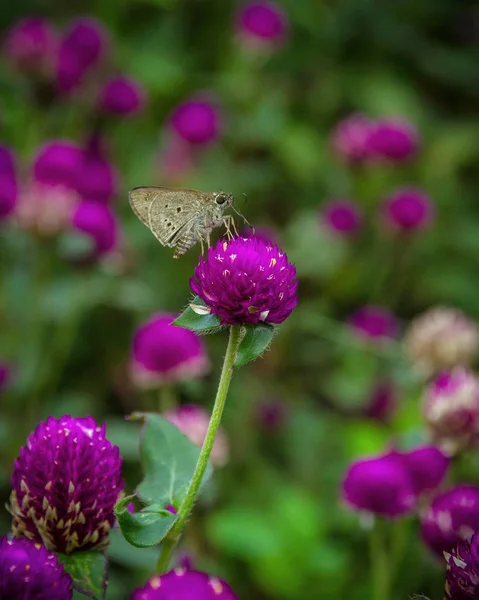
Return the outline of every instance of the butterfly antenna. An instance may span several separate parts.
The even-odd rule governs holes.
[[[246,225],[248,225],[252,230],[253,234],[255,233],[255,229],[254,227],[246,218],[237,207],[234,202],[234,199],[231,205],[233,209],[237,215],[241,217]],[[247,197],[245,193],[241,194],[244,195],[247,202]]]

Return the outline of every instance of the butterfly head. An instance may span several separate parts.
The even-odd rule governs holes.
[[[220,206],[223,210],[232,205],[233,201],[233,195],[222,191],[219,191],[214,193],[214,200],[217,206]]]

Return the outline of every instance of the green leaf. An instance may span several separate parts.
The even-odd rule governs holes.
[[[240,343],[233,366],[236,368],[240,367],[261,356],[271,342],[275,332],[274,326],[267,324],[245,325],[245,334]]]
[[[65,570],[69,573],[73,580],[74,589],[82,594],[94,599],[99,600],[105,598],[107,582],[107,561],[104,553],[97,551],[90,551],[86,552],[77,552],[71,555],[59,554],[59,560],[63,562]]]
[[[212,314],[199,314],[192,309],[191,306],[196,306],[200,308],[206,306],[199,297],[195,297],[193,301],[173,323],[173,325],[188,329],[197,332],[209,333],[217,330],[221,325],[219,317]]]
[[[133,514],[128,511],[127,506],[134,496],[130,496],[121,500],[115,507],[115,513],[123,535],[130,544],[138,548],[146,548],[158,545],[165,536],[173,524],[177,517],[173,514],[161,508],[157,511],[153,511],[147,507],[141,511]]]

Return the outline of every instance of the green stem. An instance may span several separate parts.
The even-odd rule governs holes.
[[[385,542],[385,533],[381,522],[376,519],[373,527],[370,533],[370,565],[374,600],[389,600],[390,588],[389,556]]]
[[[184,498],[178,510],[178,517],[173,526],[161,544],[160,554],[155,572],[162,573],[166,571],[171,560],[172,555],[191,512],[201,485],[220,423],[233,371],[233,365],[240,340],[241,326],[230,326],[229,339],[212,414],[204,442],[195,469]]]
[[[170,409],[174,409],[177,405],[177,399],[175,391],[170,384],[165,384],[159,388],[158,392],[158,396],[157,409],[160,414]]]

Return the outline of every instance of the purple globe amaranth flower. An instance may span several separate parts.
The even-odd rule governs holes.
[[[41,17],[29,17],[15,23],[6,34],[3,50],[8,61],[17,71],[33,77],[44,77],[52,74],[56,62],[58,47],[58,41],[56,31],[49,21]]]
[[[113,509],[122,494],[123,484],[121,473],[121,460],[118,447],[112,445],[106,438],[106,425],[98,426],[92,417],[76,418],[67,415],[58,419],[51,417],[39,424],[29,437],[14,464],[10,502],[10,511],[13,517],[12,529],[16,537],[23,537],[43,543],[49,550],[68,554],[93,549],[104,549],[108,543],[108,534],[115,521]]]
[[[479,487],[471,485],[457,485],[435,497],[421,518],[421,530],[422,538],[426,545],[440,556],[444,552],[450,552],[459,542],[471,539],[473,535],[479,528]]]
[[[131,355],[130,370],[132,379],[136,385],[145,388],[157,387],[164,384],[186,380],[203,375],[209,370],[210,364],[202,339],[192,331],[172,325],[176,316],[172,314],[157,313],[139,327],[134,336]]]
[[[119,225],[115,214],[109,206],[94,201],[84,200],[78,204],[72,218],[72,224],[75,229],[91,238],[95,246],[97,256],[112,251],[118,245],[119,231]]]
[[[203,145],[211,143],[215,141],[219,138],[222,129],[221,116],[218,107],[210,100],[204,97],[198,95],[184,101],[175,108],[170,117],[170,125],[173,131],[181,138],[191,144],[196,145]]]
[[[203,407],[193,404],[185,405],[166,411],[163,415],[165,419],[174,425],[195,445],[202,447],[205,439],[211,416]],[[217,433],[211,454],[211,460],[214,465],[221,466],[227,462],[229,453],[228,442],[225,432],[221,429]]]
[[[430,309],[412,321],[404,338],[404,349],[416,370],[425,376],[460,365],[465,366],[471,364],[476,357],[479,345],[479,331],[477,325],[463,313],[457,309],[439,306]]]
[[[418,189],[412,188],[405,188],[395,191],[384,203],[382,209],[382,215],[385,223],[395,231],[408,232],[426,228],[432,222],[434,215],[434,207],[430,199],[425,193]]]
[[[458,366],[454,371],[440,373],[432,383],[426,388],[423,398],[423,415],[434,440],[449,454],[453,454],[460,450],[479,443],[479,379],[475,374]]]
[[[100,93],[99,106],[105,113],[124,116],[133,114],[138,112],[146,105],[146,91],[138,82],[131,78],[124,76],[119,76],[111,79],[105,83]]]
[[[109,202],[116,193],[119,186],[118,179],[118,175],[113,165],[105,158],[100,150],[96,148],[87,148],[83,153],[80,167],[77,176],[76,189],[81,196],[85,199],[105,203]]]
[[[396,162],[401,162],[409,159],[417,153],[419,142],[419,137],[417,132],[411,124],[403,120],[397,119],[384,119],[375,122],[370,135],[369,144],[374,157]]]
[[[420,494],[434,490],[443,482],[447,474],[450,463],[450,459],[438,448],[431,445],[416,448],[409,451],[400,453],[406,466],[416,494]]]
[[[14,156],[12,150],[8,147],[0,144],[0,221],[10,215],[14,210],[17,200],[18,194],[18,190]]]
[[[228,584],[217,578],[201,572],[179,568],[162,575],[156,575],[150,578],[144,586],[134,591],[131,600],[238,600],[237,596],[233,592]]]
[[[389,383],[379,383],[374,387],[366,405],[362,412],[363,415],[373,420],[384,423],[388,423],[391,419],[397,407],[397,396],[396,389]]]
[[[280,5],[272,1],[264,0],[250,2],[240,7],[236,19],[236,28],[240,38],[246,45],[250,45],[261,48],[268,48],[277,46],[284,42],[287,36],[289,27],[288,19],[286,13]]]
[[[373,156],[373,150],[370,142],[372,133],[374,128],[374,122],[363,115],[359,114],[353,114],[340,122],[332,132],[330,141],[333,152],[340,158],[351,163],[361,163],[369,159]]]
[[[469,598],[475,599],[479,598],[479,534],[473,536],[470,541],[461,542],[449,552],[443,552],[447,563],[446,572],[445,592],[447,600],[466,600]]]
[[[347,237],[353,235],[361,228],[362,222],[362,215],[358,206],[353,202],[346,200],[332,200],[325,205],[321,211],[321,220],[327,227],[331,231],[338,235]]]
[[[88,17],[84,17],[75,20],[71,23],[60,44],[57,68],[57,80],[59,88],[62,92],[70,93],[82,84],[86,75],[100,60],[105,53],[107,45],[107,34],[102,24],[96,20]]]
[[[378,457],[356,461],[349,467],[342,485],[343,498],[353,508],[389,518],[399,517],[412,511],[416,507],[417,496],[408,470],[402,457],[398,452],[393,451]]]
[[[6,537],[0,537],[0,599],[5,600],[70,600],[72,596],[72,581],[68,573],[66,573],[56,554],[48,550],[43,545],[24,539],[14,539],[10,540]]]
[[[35,156],[33,162],[33,171],[34,179],[41,183],[49,185],[62,185],[68,188],[76,190],[82,167],[83,159],[83,151],[76,143],[69,140],[51,140],[40,147]]]
[[[297,304],[297,283],[295,266],[288,262],[288,257],[275,245],[253,236],[248,238],[238,237],[228,241],[220,239],[215,247],[209,248],[206,259],[202,256],[190,281],[191,290],[208,306],[211,312],[219,317],[222,324],[256,324],[261,322],[279,324],[287,318]]]
[[[354,312],[348,320],[350,327],[359,335],[364,338],[374,341],[381,341],[396,337],[398,332],[398,322],[395,316],[387,309],[383,307],[374,305],[365,305]]]

